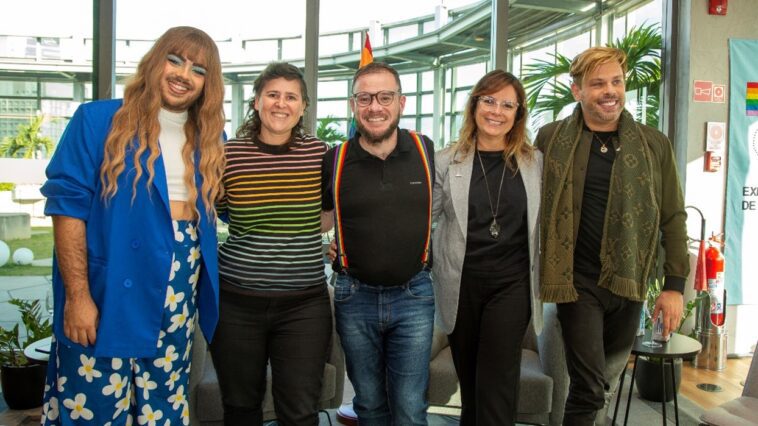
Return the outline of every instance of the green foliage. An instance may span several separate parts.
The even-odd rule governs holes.
[[[44,157],[49,157],[52,153],[54,145],[52,139],[47,136],[41,136],[40,131],[41,127],[44,122],[44,115],[36,115],[30,119],[29,124],[22,124],[18,126],[18,132],[16,136],[4,138],[0,146],[0,156],[29,159],[38,157],[38,151],[41,150]]]
[[[325,118],[318,120],[318,126],[316,131],[316,135],[318,139],[326,143],[330,146],[343,141],[347,139],[347,136],[341,133],[336,127],[336,125],[340,120],[330,115]]]
[[[6,182],[0,182],[0,191],[12,191],[14,190],[16,185],[14,183]]]
[[[656,25],[644,25],[632,28],[624,38],[613,41],[607,45],[623,50],[627,55],[627,73],[626,88],[628,92],[637,91],[638,110],[633,112],[638,120],[642,121],[642,115],[645,115],[645,122],[652,127],[657,127],[659,118],[661,71],[661,50],[663,45],[660,28]],[[526,90],[529,110],[534,113],[549,111],[555,116],[566,106],[575,102],[569,86],[566,81],[572,59],[558,53],[552,56],[554,60],[540,60],[533,64],[526,65],[523,81]]]
[[[42,305],[40,300],[30,300],[12,299],[7,302],[19,308],[21,319],[27,333],[26,339],[22,342],[19,337],[19,325],[17,324],[10,330],[0,327],[0,364],[17,366],[26,364],[27,360],[23,354],[23,350],[28,344],[52,335],[52,325],[49,319],[42,320]]]
[[[11,330],[0,327],[0,364],[5,365],[12,365],[17,366],[26,364],[26,360],[23,354],[19,340],[19,326],[17,323]]]

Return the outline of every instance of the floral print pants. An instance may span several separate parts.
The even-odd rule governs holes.
[[[168,282],[161,330],[158,337],[158,355],[154,358],[110,358],[93,356],[93,347],[68,346],[53,340],[43,403],[42,425],[165,425],[189,425],[188,386],[196,308],[196,286],[200,272],[200,260],[199,243],[195,226],[190,221],[174,221],[175,241],[171,272]]]

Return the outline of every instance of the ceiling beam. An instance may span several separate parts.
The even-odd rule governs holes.
[[[510,7],[519,8],[541,10],[564,13],[570,13],[589,14],[594,13],[596,6],[596,2],[593,0],[510,0]]]

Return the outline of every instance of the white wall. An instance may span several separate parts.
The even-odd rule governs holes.
[[[729,87],[729,70],[728,39],[733,38],[758,39],[758,10],[756,1],[731,1],[726,16],[709,15],[705,2],[694,2],[691,9],[690,60],[689,76],[691,80],[704,80]],[[703,159],[705,147],[706,122],[713,121],[729,123],[728,111],[729,105],[728,95],[725,103],[704,103],[692,102],[693,82],[689,81],[690,89],[688,95],[689,106],[687,112],[688,122],[683,124],[687,134],[688,145],[685,195],[686,203],[697,206],[706,215],[708,236],[711,232],[722,233],[725,203],[725,189],[728,141],[723,153],[722,170],[716,173],[703,172]],[[727,310],[728,354],[748,354],[758,339],[758,305],[728,305]],[[691,218],[688,222],[689,235],[699,238],[699,217],[696,221],[688,210]],[[758,253],[742,253],[742,262],[754,261]],[[728,269],[724,278],[729,279]]]
[[[42,184],[46,181],[45,170],[50,159],[28,159],[0,158],[0,182],[9,182],[19,184]]]

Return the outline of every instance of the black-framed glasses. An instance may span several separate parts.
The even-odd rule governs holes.
[[[495,111],[500,107],[504,110],[509,112],[514,111],[519,107],[519,103],[512,101],[498,101],[494,98],[490,96],[479,96],[477,100],[482,108],[489,111]]]
[[[396,91],[391,91],[387,90],[385,91],[381,91],[374,93],[364,92],[360,92],[353,94],[353,98],[357,105],[362,107],[366,107],[372,104],[374,97],[380,105],[388,106],[394,102],[395,97],[400,95],[400,93]]]

